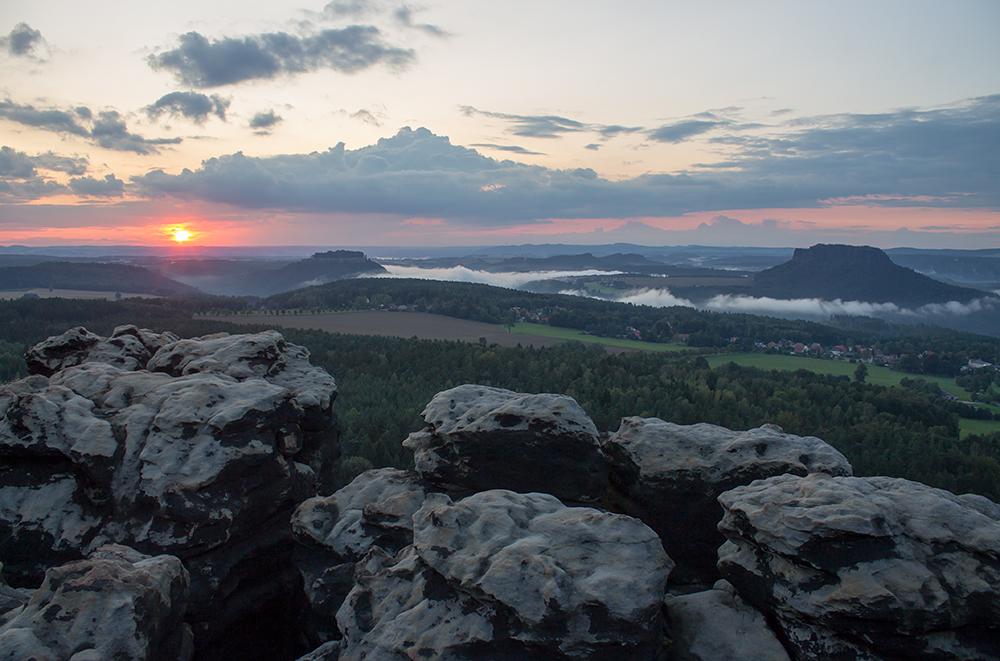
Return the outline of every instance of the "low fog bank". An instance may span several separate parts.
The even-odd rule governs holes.
[[[594,270],[572,271],[516,272],[505,272],[495,273],[470,269],[463,266],[444,268],[425,268],[382,264],[389,274],[374,274],[368,277],[414,278],[434,280],[485,284],[512,289],[522,289],[528,282],[561,278],[621,275],[621,271],[606,271]]]
[[[892,303],[873,303],[861,301],[826,300],[818,298],[784,299],[727,294],[714,296],[706,300],[697,302],[673,295],[668,288],[660,289],[647,289],[617,297],[616,301],[656,307],[681,306],[722,313],[744,313],[790,319],[802,319],[824,322],[835,316],[873,317],[894,323],[915,324],[920,323],[940,326],[951,329],[1000,337],[1000,298],[988,296],[965,303],[954,301],[943,304],[929,304],[911,310]],[[559,293],[601,299],[590,292],[578,289],[565,289]]]

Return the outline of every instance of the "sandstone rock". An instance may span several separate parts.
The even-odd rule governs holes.
[[[354,566],[375,546],[393,555],[413,542],[413,515],[422,505],[428,493],[414,472],[387,468],[365,472],[332,496],[311,498],[299,505],[292,518],[292,532],[298,544],[294,556],[294,562],[303,576],[306,595],[311,607],[310,633],[322,640],[340,636],[336,623],[336,613],[354,584]]]
[[[600,454],[597,430],[592,421],[572,398],[553,394],[523,394],[501,389],[475,385],[464,385],[436,394],[422,413],[428,427],[409,436],[403,446],[413,450],[417,473],[430,482],[450,491],[477,491],[500,488],[524,493],[535,492],[549,493],[568,502],[597,502],[604,494],[608,485],[605,464]]]
[[[172,333],[155,333],[146,329],[139,329],[133,325],[124,325],[115,328],[110,337],[104,338],[93,333],[82,327],[73,328],[58,336],[51,337],[27,350],[25,357],[29,373],[50,376],[61,369],[89,362],[93,362],[117,366],[127,370],[144,369],[147,362],[158,349],[178,340],[177,336]]]
[[[763,615],[745,604],[728,581],[719,580],[711,590],[680,596],[668,596],[665,600],[669,620],[668,635],[671,642],[669,658],[675,661],[789,661],[788,654],[768,626]]]
[[[51,569],[28,603],[16,611],[0,629],[0,657],[18,659],[45,659],[83,661],[90,659],[169,661],[188,661],[193,651],[191,631],[183,622],[188,590],[188,575],[179,559],[166,555],[150,557],[123,546],[109,545],[96,550],[89,558]]]
[[[850,476],[851,467],[843,455],[820,439],[786,434],[777,426],[769,425],[743,432],[704,423],[684,426],[653,418],[628,417],[622,420],[621,427],[601,447],[608,459],[615,507],[642,520],[660,535],[667,553],[678,565],[670,580],[677,582],[710,582],[717,578],[716,551],[725,540],[716,528],[724,513],[716,498],[723,492],[759,479],[785,473],[800,475],[816,472]]]
[[[660,652],[662,625],[661,601],[671,564],[654,532],[637,520],[588,508],[568,508],[551,495],[494,490],[476,494],[455,503],[445,494],[431,494],[414,516],[414,544],[393,557],[375,546],[357,567],[356,584],[336,617],[344,634],[341,659],[437,658],[448,659],[656,659]]]
[[[812,474],[802,478],[786,474],[734,489],[719,497],[726,514],[719,527],[728,540],[719,551],[719,570],[749,602],[779,619],[798,658],[884,659],[1000,659],[1000,506],[980,496],[961,496],[906,480],[880,477],[854,478]]]
[[[109,340],[99,339],[62,357],[73,364],[45,377],[37,375],[0,387],[0,552],[13,585],[38,585],[45,568],[81,558],[105,542],[123,543],[150,554],[170,553],[181,558],[190,571],[192,597],[188,614],[201,644],[244,616],[283,598],[297,600],[300,577],[291,563],[293,544],[288,522],[296,504],[316,494],[318,485],[332,485],[338,449],[336,419],[330,407],[337,388],[331,376],[309,364],[307,352],[271,332],[256,336],[224,335],[168,343],[145,363],[161,371],[132,370],[92,360],[95,351],[120,338],[133,338],[149,350],[166,337],[124,326]],[[56,366],[55,348],[35,348]],[[73,337],[90,335],[80,329]]]

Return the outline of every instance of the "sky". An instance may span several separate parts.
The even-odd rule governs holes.
[[[142,2],[110,0],[3,0],[0,17],[0,245],[164,245],[186,236],[192,245],[450,246],[536,243],[680,245],[807,246],[823,242],[923,248],[998,248],[1000,242],[1000,4],[994,0],[825,2],[620,0],[447,1],[414,4],[377,0],[285,3],[257,0]]]

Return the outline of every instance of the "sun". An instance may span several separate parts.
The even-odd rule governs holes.
[[[191,239],[192,233],[182,228],[177,227],[170,230],[173,236],[173,240],[180,243],[189,241]]]

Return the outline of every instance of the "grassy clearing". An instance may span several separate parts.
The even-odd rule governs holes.
[[[513,332],[530,335],[568,340],[575,340],[600,344],[608,346],[645,351],[663,352],[672,351],[687,351],[692,349],[685,345],[673,343],[656,343],[600,337],[586,334],[576,330],[556,327],[543,324],[520,322],[514,325]]]
[[[995,433],[1000,433],[1000,421],[974,420],[961,418],[960,421],[960,435],[964,437],[970,434],[978,434],[983,435]]]

